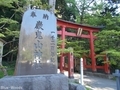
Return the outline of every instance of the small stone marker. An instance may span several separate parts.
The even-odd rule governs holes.
[[[19,42],[19,48],[18,57],[16,63],[15,75],[30,75],[47,74],[56,74],[57,72],[57,44],[56,46],[57,40],[57,31],[56,18],[53,13],[50,12],[46,10],[32,9],[34,10],[30,9],[26,11],[23,16],[21,28]]]

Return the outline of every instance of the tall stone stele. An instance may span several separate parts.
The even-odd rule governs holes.
[[[19,50],[16,64],[15,75],[30,75],[47,74],[56,74],[57,72],[57,37],[57,31],[56,18],[53,13],[50,12],[46,10],[32,9],[30,9],[26,11],[23,16],[21,27],[19,41]]]

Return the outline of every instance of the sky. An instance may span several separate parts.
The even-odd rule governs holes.
[[[97,3],[98,5],[101,1],[104,2],[108,2],[105,0],[95,0]],[[120,13],[120,4],[116,4],[118,5],[117,13]],[[84,0],[76,0],[74,1],[78,2],[79,5],[79,1],[80,2]],[[89,2],[93,1],[92,0],[88,0],[88,3]],[[80,6],[78,5],[77,5],[78,7]],[[92,3],[91,6],[93,5]],[[87,1],[87,0],[86,0],[86,1]]]

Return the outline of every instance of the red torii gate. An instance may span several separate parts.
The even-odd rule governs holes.
[[[61,40],[65,40],[65,37],[68,36],[76,37],[81,38],[86,38],[90,40],[90,55],[87,56],[90,56],[91,60],[91,65],[88,66],[86,63],[86,59],[87,58],[83,57],[84,69],[91,68],[93,72],[94,70],[94,73],[97,69],[98,68],[104,69],[106,73],[109,73],[109,67],[108,69],[109,65],[107,63],[103,66],[96,66],[96,62],[95,55],[96,55],[94,51],[94,40],[96,37],[92,34],[95,33],[99,32],[100,28],[98,27],[94,27],[80,24],[76,24],[72,22],[66,21],[65,20],[57,19],[57,26],[61,27],[61,30],[57,31],[58,35],[61,35]],[[63,66],[64,68],[64,56],[65,55],[61,54],[60,59],[60,72],[63,73],[64,73]],[[77,36],[77,33],[81,32],[78,30],[81,29],[84,31],[87,31],[88,33],[88,35],[84,34],[79,35],[79,33]],[[66,31],[66,28],[72,28],[76,30],[76,33],[74,33]],[[64,43],[62,43],[61,48],[64,49],[65,47]],[[104,59],[106,62],[106,55]]]

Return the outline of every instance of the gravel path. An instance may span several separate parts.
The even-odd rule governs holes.
[[[85,86],[89,86],[88,87],[92,89],[90,90],[117,90],[116,87],[116,81],[115,80],[111,80],[107,78],[101,78],[103,77],[99,78],[101,77],[92,76],[84,75],[84,82]],[[74,78],[78,83],[80,79],[80,74],[76,73],[74,74]],[[68,76],[68,72],[66,71],[63,73],[67,76]]]
[[[91,87],[92,90],[117,90],[116,87],[116,81],[105,78],[95,77],[97,76],[92,76],[84,75],[84,79],[82,80],[84,80],[84,84],[90,87]],[[80,74],[74,74],[74,76],[76,79],[80,79]]]

